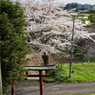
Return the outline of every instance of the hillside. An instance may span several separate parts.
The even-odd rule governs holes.
[[[70,7],[70,9],[79,7],[80,10],[82,7],[86,9],[91,9],[89,8],[95,7],[95,3],[94,5],[88,4],[83,4],[71,3],[67,3],[69,4],[65,5],[65,7],[61,6],[59,7],[65,9],[69,9]],[[76,9],[76,11],[77,11],[77,10]]]
[[[78,4],[78,5],[81,9],[83,5],[84,7],[85,8],[95,7],[95,3],[94,5],[86,4]]]

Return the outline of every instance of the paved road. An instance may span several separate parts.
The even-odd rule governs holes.
[[[81,93],[85,93],[90,92],[95,93],[95,82],[86,82],[84,83],[52,83],[44,84],[44,95],[57,95],[66,94]],[[28,85],[30,86],[26,85],[28,86],[22,86],[16,87],[16,95],[40,95],[39,85]]]

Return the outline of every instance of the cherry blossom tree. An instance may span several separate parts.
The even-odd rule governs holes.
[[[45,52],[49,53],[50,54],[54,54],[56,55],[62,53],[66,47],[69,49],[71,45],[71,37],[73,26],[72,15],[77,15],[77,13],[72,13],[63,9],[59,7],[61,6],[65,6],[65,4],[61,2],[57,2],[54,0],[42,0],[41,2],[37,2],[34,0],[29,0],[26,2],[22,2],[22,6],[26,8],[26,12],[25,12],[27,24],[26,25],[28,34],[31,38],[31,39],[27,41],[30,49],[31,47],[33,51],[34,49],[40,52],[40,53]],[[74,39],[87,38],[95,42],[95,40],[91,37],[91,33],[87,32],[89,31],[84,31],[84,26],[86,26],[86,24],[80,24],[80,20],[76,19],[75,22],[75,28]]]

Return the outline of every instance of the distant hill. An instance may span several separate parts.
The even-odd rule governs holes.
[[[81,9],[84,6],[85,9],[91,8],[90,7],[95,7],[95,4],[94,5],[91,5],[91,4],[77,4],[79,7]],[[67,5],[65,5],[66,7],[60,6],[60,8],[68,9],[70,7],[70,5],[68,5],[68,4],[71,4],[71,7],[72,7],[72,4],[76,4],[76,3],[68,3]],[[68,7],[66,8],[66,7]]]
[[[86,4],[78,4],[79,8],[82,8],[83,5],[85,9],[86,7],[87,9],[91,7],[95,7],[95,3],[94,5]],[[60,6],[60,8],[65,8],[62,6]]]
[[[83,5],[85,9],[86,8],[90,8],[91,6],[94,7],[95,7],[95,3],[94,5],[86,4],[78,4],[78,5],[81,9]]]

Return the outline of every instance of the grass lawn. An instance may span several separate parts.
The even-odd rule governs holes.
[[[51,74],[50,72],[51,77],[49,78],[43,78],[44,82],[62,82],[66,83],[75,82],[82,82],[95,81],[95,62],[91,63],[72,63],[72,71],[70,79],[69,76],[69,72],[70,64],[65,64],[61,65],[61,64],[56,65],[56,69],[54,70],[52,70]]]
[[[88,18],[79,18],[79,20],[89,21],[88,20]]]

